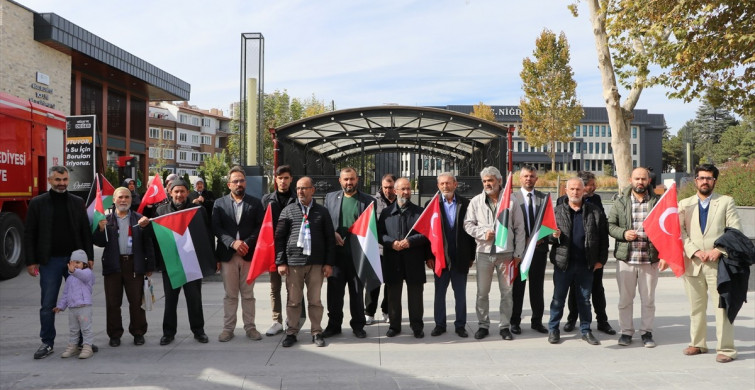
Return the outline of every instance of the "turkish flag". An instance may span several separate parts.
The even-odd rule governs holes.
[[[160,175],[155,175],[151,183],[143,197],[140,205],[137,211],[138,213],[142,214],[145,206],[154,204],[162,201],[167,198],[162,182]]]
[[[432,252],[435,258],[434,272],[439,278],[446,265],[445,258],[444,241],[442,223],[442,216],[440,212],[440,208],[439,193],[436,194],[429,203],[427,208],[423,212],[415,223],[413,230],[427,237],[430,242]]]
[[[683,243],[681,237],[681,230],[678,209],[676,184],[674,182],[653,208],[643,223],[643,227],[649,239],[659,252],[659,257],[667,262],[677,278],[685,273],[685,267],[683,253]]]
[[[250,284],[260,275],[266,272],[274,272],[278,269],[275,264],[274,228],[273,227],[271,207],[272,206],[268,205],[265,214],[252,259],[249,272],[246,279],[246,283]]]

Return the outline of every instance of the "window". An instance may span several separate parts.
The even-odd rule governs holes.
[[[179,141],[182,142],[187,142],[187,134],[182,132],[179,132]]]
[[[178,155],[178,159],[182,161],[186,161],[187,159],[187,152],[185,151],[179,151]]]
[[[582,125],[582,137],[587,136],[587,125]]]
[[[199,118],[195,117],[191,117],[191,124],[197,126],[199,126],[200,122]]]
[[[562,146],[560,142],[558,142],[557,145],[557,152],[559,152],[559,154],[562,150]]]
[[[593,125],[589,125],[589,136],[592,137],[594,135],[593,130]]]
[[[580,126],[578,125],[577,124],[576,129],[574,135],[576,137],[580,136],[579,135]]]
[[[211,140],[211,136],[206,135],[202,135],[201,137],[202,141],[201,143],[206,145],[210,145],[212,144]]]
[[[608,143],[608,153],[611,154],[612,154],[612,144],[610,143]]]
[[[172,130],[163,130],[163,139],[166,140],[174,140],[174,131]]]
[[[179,121],[180,123],[184,123],[188,124],[189,123],[189,119],[187,115],[185,114],[179,114]]]
[[[606,153],[606,143],[604,142],[602,143],[601,144],[601,153],[604,154]]]
[[[635,139],[637,138],[637,127],[634,127],[633,125],[632,130],[632,138]]]
[[[602,137],[606,137],[606,126],[604,125],[602,126],[601,127],[601,135]]]
[[[584,163],[584,170],[590,170],[590,162],[589,160],[585,160]]]
[[[170,149],[164,149],[163,152],[163,158],[166,159],[174,159],[174,150]]]
[[[160,129],[151,127],[149,129],[149,137],[153,139],[159,139],[160,137]]]
[[[569,152],[572,153],[574,152],[574,142],[570,142],[569,145]]]
[[[196,153],[195,152],[191,153],[191,161],[194,162],[199,162],[200,160],[200,153]]]
[[[160,152],[159,148],[154,147],[150,147],[149,150],[149,158],[158,158],[160,153]]]
[[[633,160],[633,168],[636,168],[637,166],[637,161],[635,160]]]
[[[210,118],[203,118],[202,121],[202,126],[207,127],[211,127],[212,123],[212,122]]]
[[[632,147],[632,153],[633,155],[637,155],[637,144],[633,144]]]
[[[576,143],[576,153],[581,153],[581,142],[579,141],[574,142]]]
[[[517,152],[522,152],[522,143],[523,142],[519,141],[517,143]]]
[[[192,134],[191,137],[191,143],[194,144],[199,144],[200,142],[200,136],[196,134]]]
[[[609,125],[607,129],[608,131],[607,136],[609,137],[613,136],[611,134],[611,129]]]
[[[588,144],[589,149],[589,153],[592,154],[593,152],[593,144],[594,143],[590,142]]]

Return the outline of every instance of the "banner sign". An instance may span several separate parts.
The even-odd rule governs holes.
[[[84,116],[70,116],[66,118],[66,166],[69,171],[69,191],[86,199],[91,189],[95,173],[95,145],[96,115],[86,115]]]

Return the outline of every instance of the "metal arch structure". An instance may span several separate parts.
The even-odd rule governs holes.
[[[281,161],[306,174],[334,174],[339,163],[348,158],[360,155],[399,153],[411,153],[456,161],[462,166],[468,167],[470,171],[459,173],[476,175],[484,165],[494,165],[505,171],[505,159],[507,128],[497,123],[461,113],[438,108],[406,106],[372,106],[334,111],[292,122],[274,130],[281,149]]]

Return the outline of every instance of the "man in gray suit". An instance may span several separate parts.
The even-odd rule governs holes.
[[[529,272],[529,295],[532,312],[531,321],[531,329],[541,333],[549,333],[543,325],[542,320],[544,309],[544,300],[543,293],[545,270],[547,262],[548,245],[544,239],[537,243]],[[521,187],[520,191],[513,191],[515,203],[521,205],[525,223],[525,241],[529,242],[536,216],[540,208],[544,206],[546,195],[534,188],[538,178],[536,169],[531,166],[523,166],[519,175]],[[516,335],[522,332],[520,327],[525,289],[527,282],[516,277],[513,288],[513,299],[514,303],[511,320],[511,332]]]
[[[348,230],[366,208],[376,200],[372,197],[358,190],[358,177],[354,168],[348,167],[341,170],[339,180],[343,190],[327,193],[325,200],[325,206],[330,214],[335,232],[336,250],[335,263],[332,276],[329,277],[327,290],[328,324],[322,335],[326,338],[341,333],[341,326],[343,321],[344,289],[348,284],[350,300],[351,327],[355,336],[359,338],[366,338],[366,333],[363,329],[366,323],[363,302],[364,285],[358,278],[351,253],[349,240],[353,238]]]
[[[249,272],[252,257],[264,216],[264,210],[260,200],[245,193],[245,173],[241,167],[235,166],[229,172],[227,184],[231,192],[215,202],[212,215],[212,230],[218,240],[216,255],[220,262],[220,267],[225,291],[224,304],[224,321],[223,330],[217,339],[221,342],[227,342],[233,338],[237,320],[237,311],[240,294],[244,327],[247,337],[253,340],[260,340],[261,336],[255,326],[255,299],[253,291],[254,283],[246,284],[246,278]]]

